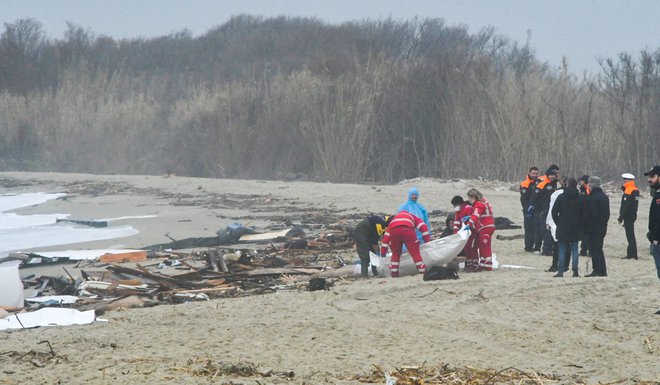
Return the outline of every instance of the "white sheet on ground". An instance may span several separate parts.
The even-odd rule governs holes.
[[[455,234],[429,242],[420,246],[420,253],[424,262],[428,266],[437,266],[446,264],[455,258],[464,247],[470,235],[470,230],[464,229]],[[372,266],[376,266],[380,276],[391,276],[389,268],[391,254],[384,258],[379,257],[370,252],[370,262]],[[399,276],[413,275],[417,273],[413,260],[409,253],[402,253],[399,265]]]
[[[24,305],[23,285],[20,279],[18,267],[21,261],[10,261],[0,264],[0,306],[17,307],[23,307]]]
[[[51,296],[31,297],[26,299],[27,302],[31,302],[40,303],[51,301],[55,301],[59,304],[74,304],[78,299],[78,297],[67,295],[53,295]]]
[[[64,326],[89,324],[95,321],[95,311],[91,310],[82,312],[74,309],[56,308],[43,308],[34,312],[16,314],[0,320],[0,330],[31,328],[43,326]]]

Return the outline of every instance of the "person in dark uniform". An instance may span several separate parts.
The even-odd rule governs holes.
[[[520,200],[524,217],[524,252],[533,252],[535,230],[534,215],[525,215],[529,206],[532,193],[538,179],[538,175],[539,171],[537,167],[531,167],[525,180],[520,183]]]
[[[551,194],[556,190],[558,173],[554,168],[548,168],[543,176],[540,177],[532,193],[527,211],[525,216],[534,216],[535,225],[536,227],[533,251],[540,254],[541,247],[543,246],[543,255],[552,255],[554,242],[551,234],[546,225],[546,220],[549,208]]]
[[[625,182],[622,187],[623,193],[618,220],[618,224],[623,224],[628,244],[626,257],[623,259],[638,259],[636,239],[634,231],[634,224],[637,218],[638,204],[640,195],[638,189],[635,184],[635,176],[629,173],[625,173],[621,175]]]
[[[588,184],[589,182],[589,175],[582,175],[578,181],[579,191],[585,202],[590,194],[591,190]],[[581,237],[580,252],[580,256],[588,256],[589,246],[589,240],[588,235],[586,231],[586,226],[582,228],[584,232]]]
[[[588,211],[588,219],[587,224],[589,235],[589,244],[593,271],[584,277],[607,277],[607,271],[603,247],[604,239],[607,232],[607,226],[610,215],[609,203],[609,199],[600,186],[602,182],[598,176],[592,176],[589,183],[592,191],[587,201]]]
[[[379,239],[387,227],[388,220],[388,216],[371,216],[359,222],[353,233],[353,238],[356,244],[358,255],[361,261],[361,275],[364,277],[368,277],[370,261],[369,251],[373,251],[375,253],[379,253]],[[372,272],[374,276],[379,276],[376,267],[372,266]]]
[[[654,191],[649,211],[649,220],[647,238],[651,244],[651,251],[655,264],[657,276],[660,280],[660,165],[657,165],[643,175],[648,176],[649,187]],[[654,313],[660,315],[660,310]]]

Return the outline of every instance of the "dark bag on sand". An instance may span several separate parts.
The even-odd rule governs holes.
[[[423,279],[424,281],[435,280],[458,279],[459,277],[455,269],[451,267],[443,266],[433,266],[424,273]]]
[[[329,286],[327,282],[324,278],[316,277],[318,278],[313,278],[309,281],[309,285],[308,290],[310,291],[325,290],[329,290]]]

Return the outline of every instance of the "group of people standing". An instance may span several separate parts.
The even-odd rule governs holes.
[[[419,201],[419,190],[413,186],[408,193],[408,200],[398,208],[397,214],[391,217],[387,216],[371,216],[365,219],[358,224],[353,234],[358,254],[361,261],[361,274],[365,277],[369,275],[369,251],[374,252],[384,257],[389,249],[392,253],[389,267],[392,277],[398,277],[400,257],[405,248],[410,254],[419,273],[424,273],[427,267],[423,262],[420,252],[420,245],[431,240],[430,224],[427,210]],[[464,251],[466,256],[465,272],[492,271],[492,236],[495,230],[492,206],[477,189],[470,189],[467,193],[467,202],[460,196],[453,197],[451,204],[455,207],[453,233],[457,233],[461,228],[466,227],[472,231]],[[378,275],[377,271],[373,266],[372,275]],[[381,247],[377,242],[382,234]]]
[[[560,171],[558,166],[553,164],[540,177],[538,167],[531,167],[526,178],[520,185],[520,199],[524,217],[525,241],[525,251],[554,257],[548,272],[556,272],[555,277],[561,277],[568,269],[569,260],[572,260],[572,269],[574,278],[579,276],[578,260],[580,255],[591,257],[593,270],[586,277],[607,277],[607,269],[603,247],[604,239],[607,233],[610,210],[609,198],[601,187],[600,177],[584,175],[578,181],[574,178],[565,178],[560,181]],[[617,222],[624,227],[628,244],[625,259],[638,259],[637,248],[634,226],[637,216],[640,193],[635,183],[635,176],[629,172],[621,175],[623,181],[621,203]],[[644,175],[650,176],[655,168]],[[578,252],[578,242],[583,244]],[[649,184],[653,184],[649,176]]]

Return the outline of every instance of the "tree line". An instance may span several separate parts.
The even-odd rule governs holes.
[[[159,174],[167,171],[187,176],[276,179],[300,178],[338,182],[394,182],[413,177],[520,179],[530,165],[560,164],[564,175],[593,174],[616,179],[622,171],[639,173],[658,159],[660,124],[660,49],[601,60],[600,74],[578,78],[566,68],[553,69],[538,60],[532,49],[497,34],[491,27],[470,35],[466,27],[447,26],[440,19],[378,20],[331,24],[312,18],[268,18],[240,15],[196,38],[187,30],[151,39],[113,39],[70,24],[62,39],[48,38],[37,20],[25,19],[5,25],[0,44],[0,168],[10,170]]]

